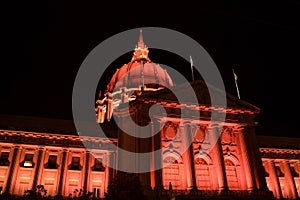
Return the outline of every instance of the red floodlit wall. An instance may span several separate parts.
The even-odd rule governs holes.
[[[149,185],[153,189],[161,182],[162,186],[167,190],[172,183],[173,190],[188,190],[194,188],[201,190],[249,190],[261,187],[264,183],[259,182],[254,164],[251,160],[251,152],[245,141],[246,137],[242,135],[248,131],[234,124],[228,124],[221,129],[221,137],[209,153],[200,152],[200,146],[210,145],[208,144],[218,127],[210,124],[185,124],[181,126],[176,121],[169,121],[161,132],[161,144],[165,147],[162,157],[162,162],[167,165],[161,170],[162,180],[157,180],[156,172],[150,172]],[[91,191],[96,197],[103,198],[113,174],[110,172],[110,168],[104,165],[101,161],[109,161],[116,162],[115,152],[99,149],[92,154],[83,148],[52,146],[43,146],[0,142],[0,186],[3,192],[7,191],[15,195],[23,195],[25,191],[41,184],[47,189],[49,195],[53,196],[57,194],[77,196],[81,190]],[[298,199],[299,195],[300,179],[300,159],[296,156],[300,154],[300,150],[286,150],[273,148],[259,148],[263,156],[262,160],[266,185],[277,199],[284,198]],[[195,134],[192,144],[181,156],[178,152],[184,145],[188,131]],[[267,158],[269,154],[274,156],[277,152],[286,157],[279,158]],[[10,135],[5,131],[0,131],[1,135]],[[210,138],[207,143],[203,140],[206,136]],[[173,143],[169,138],[174,138]],[[152,164],[156,161],[153,157]],[[6,161],[4,156],[8,156]]]

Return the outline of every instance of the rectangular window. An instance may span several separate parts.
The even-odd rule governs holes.
[[[298,172],[294,169],[296,168],[292,166],[290,167],[291,171],[292,177],[299,177],[299,173],[296,173]]]
[[[171,182],[173,187],[177,189],[180,188],[181,182],[180,176],[179,165],[177,164],[171,164],[163,168],[163,184],[166,190],[167,188],[168,190],[169,186],[170,182]]]
[[[57,163],[56,165],[57,160],[57,156],[53,155],[49,155],[47,167],[48,168],[56,169],[57,167]]]
[[[9,162],[8,158],[9,156],[9,152],[1,152],[0,161],[0,166],[9,166]]]
[[[93,188],[93,196],[97,198],[100,198],[100,189],[98,188]]]
[[[264,166],[264,171],[265,177],[269,177],[269,174],[266,169],[264,165],[263,168]]]
[[[35,155],[31,154],[25,154],[25,156],[23,166],[26,167],[33,167],[33,156]]]
[[[73,170],[80,170],[80,157],[72,157],[72,161],[71,168]]]
[[[275,166],[277,177],[284,177],[284,173],[282,172],[279,166]]]

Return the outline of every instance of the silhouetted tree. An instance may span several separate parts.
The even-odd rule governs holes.
[[[117,175],[114,179],[110,185],[108,185],[108,190],[106,194],[105,195],[105,199],[108,200],[143,200],[144,196],[142,190],[142,186],[137,175],[130,173],[120,172],[119,171]]]
[[[36,190],[26,190],[23,195],[24,199],[33,200],[43,200],[48,198],[47,195],[47,191],[44,187],[44,185],[37,185],[35,189]]]

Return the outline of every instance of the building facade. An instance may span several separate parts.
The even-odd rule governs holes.
[[[108,180],[114,176],[114,170],[104,166],[102,162],[116,162],[115,153],[106,148],[106,143],[105,139],[95,138],[85,138],[84,140],[90,142],[95,146],[93,150],[93,155],[85,149],[82,143],[82,138],[75,136],[57,134],[4,130],[0,130],[1,143],[0,148],[0,185],[2,193],[8,193],[19,196],[23,196],[26,190],[35,190],[37,185],[43,185],[47,191],[47,195],[54,196],[60,194],[64,196],[75,195],[79,195],[79,191],[93,193],[95,197],[103,198],[108,186]],[[77,194],[73,193],[78,190]],[[112,141],[117,143],[117,140]]]
[[[283,198],[292,199],[299,199],[300,193],[300,179],[299,175],[300,169],[300,140],[297,138],[274,137],[272,138],[264,136],[258,136],[257,139],[259,143],[261,155],[262,160],[265,171],[265,175],[267,184],[269,189],[273,192],[274,196],[279,199]]]
[[[116,169],[121,169],[132,164],[139,171],[142,165],[149,165],[150,172],[138,174],[145,193],[148,199],[166,199],[172,186],[172,193],[178,199],[212,198],[279,199],[298,199],[300,191],[300,142],[293,145],[287,145],[295,143],[296,139],[286,140],[285,147],[276,138],[258,137],[255,134],[256,123],[255,118],[261,109],[226,93],[227,108],[212,106],[209,91],[213,90],[216,95],[225,95],[217,89],[199,80],[190,83],[197,96],[196,102],[188,98],[179,103],[173,93],[166,88],[173,87],[184,96],[186,85],[175,85],[167,72],[149,59],[147,47],[144,43],[141,33],[131,61],[118,69],[107,86],[105,94],[97,100],[96,119],[97,123],[111,123],[111,118],[113,114],[117,123],[130,126],[128,119],[132,119],[138,126],[149,125],[142,133],[139,128],[131,129],[131,136],[116,126],[110,130],[113,136],[109,138],[103,138],[92,136],[78,136],[73,124],[67,125],[52,121],[45,122],[21,118],[9,121],[9,117],[3,116],[0,134],[0,184],[1,192],[22,196],[27,189],[34,189],[38,185],[43,185],[51,196],[59,195],[66,196],[90,192],[97,198],[104,198],[107,191],[108,186],[116,175]],[[138,156],[129,161],[123,156],[121,151],[108,147],[111,141],[118,147],[134,153],[147,152],[153,152],[158,149],[162,149],[162,154],[153,154],[150,159],[142,162]],[[166,112],[155,111],[150,120],[148,112],[153,105],[160,105]],[[225,121],[211,120],[212,112],[222,115],[226,114]],[[131,137],[132,134],[138,136],[146,132],[153,136],[148,138]],[[84,143],[89,143],[89,149],[85,149]],[[181,118],[183,111],[187,117]],[[158,166],[159,170],[154,170],[154,166]],[[44,127],[51,127],[47,131]],[[109,163],[109,167],[103,163]]]
[[[264,189],[271,191],[274,199],[298,199],[300,194],[300,141],[296,138],[287,138],[264,136],[253,136],[259,147],[259,160],[256,161],[263,170],[259,176],[255,174],[260,172],[254,168],[255,161],[247,162],[242,151],[241,136],[236,137],[243,129],[232,131],[226,126],[223,130],[219,145],[223,152],[214,156],[215,148],[209,155],[201,155],[197,150],[203,139],[203,135],[208,125],[198,128],[192,146],[193,154],[186,153],[181,156],[176,155],[176,151],[167,151],[162,155],[163,161],[171,164],[161,170],[152,172],[145,179],[145,174],[140,178],[149,186],[150,190],[155,190],[155,186],[162,186],[166,196],[169,190],[169,182],[171,182],[175,193],[178,197],[195,195],[202,196],[235,196],[239,197],[251,194],[253,198],[261,199],[270,196]],[[32,189],[43,184],[49,195],[53,196],[60,194],[64,196],[79,195],[79,192],[74,193],[75,189],[93,193],[95,197],[104,198],[108,185],[116,175],[116,171],[102,163],[111,162],[111,166],[117,166],[117,152],[105,147],[108,139],[89,137],[83,139],[94,144],[93,155],[82,144],[82,138],[74,135],[70,135],[2,129],[0,133],[0,185],[1,193],[8,192],[13,195],[22,196],[26,190]],[[162,131],[162,135],[172,135],[168,130],[177,126],[168,122],[166,128]],[[187,125],[178,128],[183,130],[190,126],[190,130],[197,130],[193,125]],[[117,145],[118,139],[110,139],[112,141]],[[168,141],[162,140],[162,146]],[[176,141],[176,143],[180,146],[180,141]],[[247,173],[253,174],[247,177]],[[40,126],[45,125],[41,122]]]

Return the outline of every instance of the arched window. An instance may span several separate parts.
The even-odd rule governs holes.
[[[239,185],[237,173],[235,164],[230,160],[229,159],[225,159],[225,165],[227,180],[228,186],[230,190],[237,190],[239,189]]]
[[[163,161],[166,166],[167,164],[167,166],[163,168],[163,185],[165,189],[167,189],[169,188],[169,184],[171,181],[173,189],[180,188],[181,182],[180,172],[179,165],[178,161],[173,157],[169,156],[167,156]]]
[[[195,172],[196,176],[197,186],[199,190],[210,190],[211,188],[210,174],[209,170],[209,166],[205,160],[201,158],[196,158],[195,161]]]

